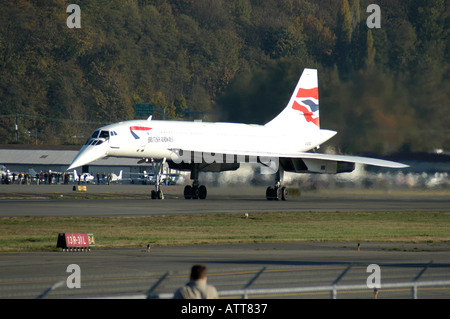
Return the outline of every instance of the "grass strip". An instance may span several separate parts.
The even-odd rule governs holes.
[[[0,251],[55,250],[58,233],[94,233],[96,241],[96,248],[133,247],[146,247],[148,243],[154,246],[267,242],[335,241],[362,242],[378,241],[383,242],[450,242],[450,212],[300,212],[296,213],[271,212],[267,213],[253,213],[247,218],[242,214],[198,214],[137,217],[0,217]]]

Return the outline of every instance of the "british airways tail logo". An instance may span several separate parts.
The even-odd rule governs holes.
[[[306,89],[300,88],[297,93],[296,98],[292,106],[292,109],[300,111],[303,115],[307,121],[319,126],[319,116],[318,93],[318,87],[310,89]]]
[[[152,129],[153,128],[148,127],[138,126],[130,126],[130,131],[134,138],[136,139],[140,139],[140,137],[134,132],[137,131],[148,131]]]

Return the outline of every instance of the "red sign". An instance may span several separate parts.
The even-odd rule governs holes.
[[[65,236],[66,242],[66,246],[69,247],[89,247],[89,244],[88,237],[86,233],[66,233]]]

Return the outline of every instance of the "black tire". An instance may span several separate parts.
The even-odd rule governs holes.
[[[191,199],[192,197],[192,187],[190,185],[186,185],[184,189],[184,198],[187,199]]]
[[[273,200],[274,198],[273,199],[274,188],[269,186],[268,188],[267,186],[266,193],[266,199],[269,200]]]
[[[207,195],[207,188],[203,185],[202,184],[199,188],[199,198],[201,199],[205,199]]]
[[[198,199],[199,197],[199,187],[192,187],[192,197],[190,198],[194,199]]]

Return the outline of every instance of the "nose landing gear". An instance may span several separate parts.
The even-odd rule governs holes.
[[[159,199],[163,200],[164,199],[164,195],[162,190],[160,189],[158,190],[152,190],[151,193],[151,198],[154,199]]]
[[[152,190],[151,193],[151,198],[153,199],[157,199],[164,200],[164,196],[163,192],[161,188],[161,176],[163,168],[164,163],[166,162],[166,158],[165,158],[158,163],[159,166],[156,171],[157,173],[156,172],[155,190]]]

